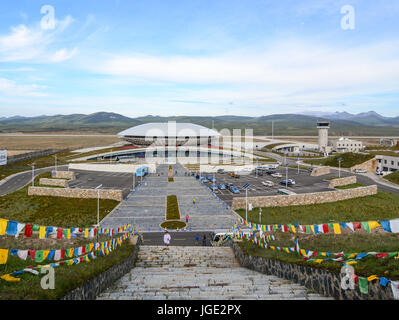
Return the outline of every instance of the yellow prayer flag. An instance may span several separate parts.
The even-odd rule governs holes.
[[[319,264],[325,260],[322,259],[318,259],[314,260],[315,263],[319,263]]]
[[[71,239],[71,230],[69,229],[67,229],[67,239]]]
[[[8,223],[8,220],[4,219],[0,219],[0,235],[5,235]]]
[[[291,230],[292,228],[293,233],[296,233],[296,229],[294,225],[291,225]]]
[[[300,252],[302,256],[307,256],[306,251],[304,249],[300,249]]]
[[[74,252],[74,248],[70,248],[68,257],[70,258],[73,257]]]
[[[327,256],[326,253],[327,252],[321,252],[322,257],[323,256]]]
[[[370,231],[371,230],[380,226],[380,223],[377,221],[368,221],[369,227]]]
[[[73,265],[74,263],[75,262],[71,259],[67,261],[68,266],[69,265]]]
[[[367,278],[370,283],[372,281],[375,280],[380,278],[375,275],[372,275]]]
[[[341,234],[341,231],[339,223],[334,223],[333,225],[335,235],[336,234]]]
[[[85,228],[85,230],[84,237],[87,238],[88,238],[89,233],[89,229],[87,228]]]
[[[50,250],[43,250],[43,261],[46,260],[46,259],[49,254]]]
[[[0,277],[0,278],[8,282],[18,282],[22,279],[13,277],[9,274],[7,274]]]
[[[348,265],[356,264],[358,262],[356,261],[350,261],[345,263]]]
[[[46,227],[42,226],[40,226],[39,231],[39,239],[45,239],[46,233]]]
[[[0,265],[6,264],[8,259],[8,254],[9,250],[7,249],[0,249]]]
[[[94,246],[93,242],[92,244],[91,242],[89,245],[89,251],[91,252]]]
[[[348,258],[349,259],[356,257],[358,254],[359,253],[353,253],[349,255]]]
[[[314,226],[315,225],[310,225],[311,230],[314,234],[315,233]]]
[[[288,253],[290,253],[289,248],[286,247],[286,248],[283,249]]]

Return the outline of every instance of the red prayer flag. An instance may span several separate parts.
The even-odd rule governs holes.
[[[375,256],[378,258],[384,258],[388,257],[388,253],[379,253]]]
[[[63,229],[62,228],[58,228],[57,231],[57,239],[62,239],[63,235]]]
[[[82,254],[83,254],[87,251],[85,249],[87,248],[84,246],[82,246]]]
[[[329,231],[328,224],[323,224],[323,232],[325,233],[329,233]]]
[[[359,222],[354,222],[353,224],[354,230],[359,229],[361,229],[361,223]]]
[[[35,259],[36,251],[37,250],[28,250],[28,254],[34,262]]]
[[[64,259],[65,257],[65,249],[62,249],[61,252],[61,259]]]
[[[27,237],[28,238],[32,236],[32,225],[28,224],[26,225],[25,226],[25,230],[24,234],[26,238]]]

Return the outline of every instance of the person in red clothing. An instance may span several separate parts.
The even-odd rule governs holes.
[[[187,213],[186,218],[186,223],[188,223],[189,219],[189,215]]]

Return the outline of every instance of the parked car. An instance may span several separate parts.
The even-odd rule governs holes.
[[[210,187],[211,190],[214,191],[218,190],[218,186],[214,184],[213,183]]]
[[[276,172],[276,170],[268,170],[265,172],[269,175],[275,174]]]
[[[384,172],[379,170],[378,171],[377,169],[376,174],[382,176],[384,175]]]
[[[222,174],[224,174],[225,170],[224,172],[224,169],[219,169],[218,168],[217,173]]]
[[[275,173],[270,175],[273,177],[276,178],[282,178],[282,174],[280,173]]]
[[[262,184],[263,185],[267,187],[273,187],[274,185],[275,184],[271,181],[263,181]]]
[[[367,173],[367,170],[363,169],[358,169],[360,168],[356,169],[353,171],[356,173]]]
[[[235,178],[237,179],[241,177],[240,176],[239,174],[235,174],[234,177]]]
[[[239,194],[240,192],[238,188],[237,187],[234,187],[230,188],[230,191],[235,194]]]
[[[218,186],[220,190],[226,190],[226,185],[222,184],[218,184],[220,185]]]
[[[286,180],[282,180],[280,183],[280,184],[285,185],[295,185],[296,183],[294,180],[290,179]]]
[[[233,183],[229,183],[225,186],[227,186],[228,189],[229,187],[229,189],[235,185]]]

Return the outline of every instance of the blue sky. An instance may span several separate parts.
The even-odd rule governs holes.
[[[162,1],[148,0],[70,1],[64,0],[50,1],[20,0],[1,4],[0,17],[0,116],[85,113],[101,111],[117,112],[128,116],[157,115],[190,115],[211,116],[228,114],[258,116],[271,114],[310,111],[346,111],[355,113],[372,110],[387,116],[399,116],[399,2],[392,0],[361,0],[357,1],[323,0],[282,1],[266,0],[240,1],[208,0]],[[355,10],[355,27],[351,30],[341,29],[341,8],[350,4]],[[43,29],[41,8],[45,5],[53,6],[55,14],[55,24],[53,29]]]

